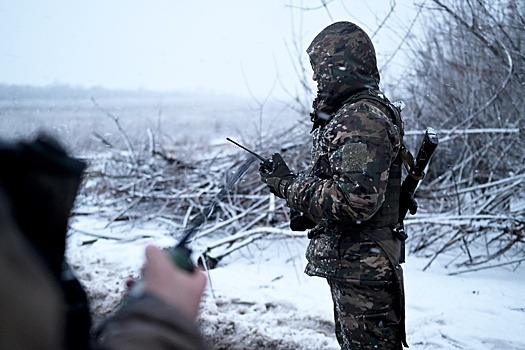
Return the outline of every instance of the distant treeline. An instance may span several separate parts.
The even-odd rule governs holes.
[[[20,85],[0,84],[0,100],[20,100],[43,99],[84,99],[92,97],[96,98],[119,97],[143,97],[171,96],[175,95],[179,96],[185,94],[182,92],[162,92],[148,91],[139,89],[135,90],[111,90],[101,87],[91,87],[87,88],[78,86],[74,86],[66,84],[55,84],[44,86]]]

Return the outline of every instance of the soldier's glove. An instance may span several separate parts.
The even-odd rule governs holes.
[[[291,209],[290,212],[290,229],[293,231],[304,231],[308,229],[314,228],[317,224],[313,221],[308,216],[301,212],[293,209]]]
[[[279,153],[274,153],[271,158],[271,162],[262,163],[259,169],[261,178],[262,181],[266,183],[272,193],[281,198],[286,198],[288,187],[290,183],[297,175],[293,174],[282,157]]]

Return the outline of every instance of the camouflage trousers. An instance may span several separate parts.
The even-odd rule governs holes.
[[[373,230],[367,233],[348,230],[345,232],[337,227],[327,227],[312,237],[306,253],[308,262],[305,271],[308,275],[326,278],[330,286],[332,295],[337,338],[342,349],[396,349],[401,349],[405,337],[404,322],[404,295],[402,285],[402,270],[400,266],[391,262],[385,250],[370,237],[372,233],[380,243],[388,243],[391,236],[389,228]]]
[[[383,276],[389,278],[382,281],[343,281],[336,279],[327,279],[330,286],[334,308],[335,329],[337,338],[341,348],[345,350],[354,349],[364,350],[369,349],[398,350],[402,349],[401,336],[399,325],[399,314],[396,308],[398,304],[398,290],[394,280],[393,271],[389,271],[391,276]],[[387,259],[384,265],[389,266]]]

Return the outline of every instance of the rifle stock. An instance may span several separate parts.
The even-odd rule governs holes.
[[[402,241],[400,263],[405,262],[405,242],[407,235],[405,231],[403,222],[408,212],[410,212],[413,216],[417,210],[417,204],[414,199],[414,195],[417,187],[424,177],[426,169],[438,145],[439,141],[436,131],[432,128],[428,127],[425,132],[424,137],[416,157],[415,159],[409,168],[408,173],[401,186],[401,192],[398,222],[396,230],[397,235]]]
[[[429,163],[431,158],[435,151],[439,142],[436,131],[432,128],[427,128],[422,142],[417,155],[408,173],[401,186],[401,200],[399,214],[399,222],[402,222],[406,216],[409,210],[412,215],[416,213],[417,207],[412,203],[412,199],[417,188],[417,187],[424,177],[425,173],[424,172]]]

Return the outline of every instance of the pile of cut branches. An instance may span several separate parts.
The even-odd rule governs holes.
[[[218,146],[177,145],[176,149],[168,151],[158,143],[152,133],[148,130],[148,141],[139,147],[127,142],[126,150],[114,148],[85,158],[88,167],[74,215],[95,214],[109,226],[119,221],[126,221],[138,224],[155,221],[169,227],[175,238],[180,238],[185,228],[206,215],[199,226],[196,238],[205,242],[210,265],[216,264],[220,259],[234,251],[266,236],[285,237],[295,234],[288,229],[289,211],[284,201],[275,198],[260,180],[258,170],[260,160],[230,143]],[[307,128],[296,125],[278,137],[263,141],[264,149],[248,141],[243,141],[244,145],[269,158],[271,152],[280,152],[294,169],[303,169],[309,158],[304,152],[309,152]],[[214,209],[208,214],[211,205]]]
[[[475,146],[458,155],[456,163],[444,173],[425,184],[417,193],[422,204],[421,209],[416,217],[407,219],[405,223],[409,228],[411,252],[430,258],[426,268],[440,255],[452,256],[449,266],[459,269],[456,273],[504,265],[517,265],[525,260],[525,168],[516,167],[519,160],[514,162],[515,171],[506,173],[486,172],[476,164],[477,154]],[[494,130],[482,130],[477,132],[494,133]],[[509,134],[508,139],[519,139],[513,134]],[[493,140],[499,139],[494,134]],[[505,159],[510,163],[513,159]]]
[[[195,219],[206,215],[197,232],[198,243],[204,242],[208,263],[212,266],[225,256],[262,238],[288,237],[297,234],[289,230],[289,210],[284,201],[274,197],[260,180],[258,172],[259,160],[232,144],[226,143],[218,147],[189,145],[178,145],[170,152],[156,142],[153,134],[148,131],[148,141],[138,149],[129,143],[126,150],[114,149],[86,158],[89,165],[75,215],[96,213],[109,226],[118,221],[140,223],[156,221],[169,227],[175,238],[180,238],[184,230]],[[411,252],[429,258],[428,266],[443,253],[451,253],[456,255],[451,262],[456,269],[464,268],[469,270],[500,264],[518,263],[524,260],[525,226],[523,203],[518,194],[525,192],[525,175],[522,171],[503,178],[494,178],[481,183],[473,176],[458,176],[467,173],[460,164],[438,177],[425,180],[416,193],[420,208],[417,215],[406,220],[407,230],[410,236],[408,246]],[[310,139],[306,127],[298,124],[274,138],[257,143],[241,140],[244,145],[267,157],[273,152],[280,152],[294,170],[305,169],[309,160]],[[206,214],[210,204],[214,206],[210,216]]]

